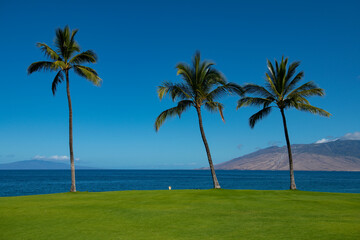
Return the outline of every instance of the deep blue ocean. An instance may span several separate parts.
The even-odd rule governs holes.
[[[212,188],[212,178],[209,170],[76,170],[76,183],[77,191],[87,191],[91,192],[108,191],[133,190],[167,190],[170,185],[173,190],[180,189],[208,189]],[[70,191],[70,170],[0,170],[0,196],[13,196],[43,194],[66,192]],[[268,190],[284,190],[289,188],[289,171],[249,171],[227,170],[217,170],[216,173],[221,187],[227,189],[245,189]],[[299,190],[309,191],[332,192],[355,193],[360,193],[360,172],[335,172],[303,171],[295,171],[295,177],[296,185]]]

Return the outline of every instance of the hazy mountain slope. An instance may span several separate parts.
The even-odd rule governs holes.
[[[300,144],[292,145],[292,149],[294,162],[294,170],[343,171],[360,171],[360,140],[339,140],[331,142],[319,144]],[[229,170],[233,169],[244,170],[288,170],[288,161],[287,148],[285,147],[271,147],[264,149],[255,152],[220,164],[215,165],[215,169],[224,169]]]

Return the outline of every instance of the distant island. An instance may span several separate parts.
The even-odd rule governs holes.
[[[295,170],[314,171],[360,171],[360,140],[339,140],[325,143],[303,144],[296,144],[292,145],[292,150]],[[281,147],[274,146],[268,148],[262,149],[252,153],[215,165],[215,169],[228,170],[289,170],[287,149],[285,146]]]
[[[19,161],[10,163],[0,164],[0,170],[69,170],[70,168],[70,164],[54,162],[50,161],[38,160],[26,160],[24,161]],[[94,168],[84,166],[80,166],[78,165],[77,164],[76,169],[92,169]]]

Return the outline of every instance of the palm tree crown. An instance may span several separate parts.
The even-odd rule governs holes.
[[[70,30],[67,25],[64,29],[60,29],[60,28],[56,30],[56,36],[54,42],[56,49],[55,51],[45,43],[37,43],[37,45],[51,61],[41,61],[32,63],[28,68],[28,74],[38,71],[58,71],[52,83],[52,91],[54,95],[56,91],[57,84],[61,83],[64,79],[64,73],[66,74],[70,69],[74,69],[74,72],[80,76],[85,78],[90,81],[94,84],[98,86],[101,84],[101,80],[95,70],[89,67],[83,66],[80,64],[87,63],[95,63],[97,60],[97,56],[92,50],[88,50],[80,53],[80,47],[75,40],[75,36],[78,30]]]
[[[177,106],[164,111],[158,116],[155,122],[155,128],[157,132],[167,118],[175,116],[179,116],[190,107],[200,108],[203,104],[206,109],[212,112],[219,111],[222,119],[224,121],[223,111],[224,105],[216,101],[224,95],[229,94],[236,93],[241,95],[243,92],[242,88],[238,85],[234,83],[228,83],[224,77],[220,72],[213,68],[214,63],[206,61],[201,62],[200,53],[196,52],[191,66],[185,63],[180,63],[176,66],[177,72],[183,81],[182,83],[177,83],[165,82],[160,86],[158,87],[157,92],[160,99],[164,98],[168,93],[174,102],[178,101]]]
[[[311,105],[306,98],[312,96],[324,96],[324,90],[320,88],[312,81],[305,83],[298,87],[297,86],[298,82],[305,76],[303,70],[295,75],[296,69],[299,66],[300,62],[294,62],[290,64],[288,68],[287,67],[288,59],[282,58],[280,65],[275,59],[275,68],[269,60],[267,62],[268,71],[266,74],[266,83],[265,87],[254,84],[248,84],[244,86],[245,92],[258,95],[258,97],[243,97],[238,102],[237,109],[246,106],[262,106],[263,108],[249,118],[249,123],[252,129],[259,120],[268,115],[274,107],[278,108],[281,110],[287,109],[292,107],[302,111],[304,111],[323,116],[329,117],[330,113],[320,108]]]

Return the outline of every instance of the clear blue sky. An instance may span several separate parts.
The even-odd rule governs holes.
[[[52,97],[51,86],[55,73],[34,73],[28,77],[26,69],[33,62],[46,59],[35,45],[39,41],[52,45],[55,34],[55,29],[67,25],[79,29],[77,40],[83,50],[93,49],[98,55],[98,63],[93,65],[103,80],[103,85],[99,88],[72,73],[70,79],[74,116],[74,152],[79,164],[96,167],[149,169],[197,168],[208,165],[194,110],[184,113],[181,119],[175,118],[165,123],[157,134],[152,125],[160,112],[174,105],[169,98],[159,102],[155,88],[165,80],[179,81],[175,68],[177,62],[189,62],[196,50],[200,50],[203,58],[213,60],[229,81],[241,84],[252,82],[262,85],[266,68],[266,59],[280,59],[283,54],[291,61],[302,61],[299,69],[305,72],[304,82],[312,80],[326,90],[326,97],[310,99],[312,104],[325,109],[334,115],[330,119],[292,110],[286,112],[287,116],[291,143],[312,143],[324,138],[333,138],[360,131],[359,91],[360,87],[360,1],[352,1],[156,1],[60,1],[10,1],[0,0],[1,55],[0,62],[1,76],[0,99],[0,163],[32,159],[59,159],[68,157],[68,109],[64,83],[59,87],[56,96]],[[235,112],[237,96],[224,99],[226,124],[222,123],[219,114],[204,113],[204,126],[215,163],[219,163],[274,144],[281,146],[285,144],[280,114],[276,110],[252,129],[248,126],[248,117],[258,109],[249,107]]]

